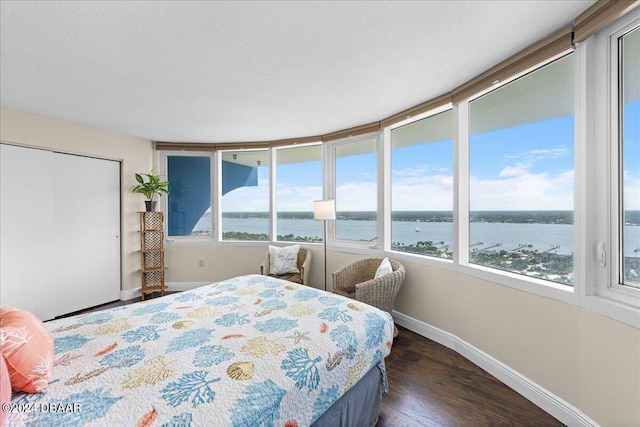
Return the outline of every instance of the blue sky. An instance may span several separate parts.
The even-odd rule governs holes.
[[[573,136],[574,128],[572,115],[550,120],[488,132],[470,137],[470,202],[472,210],[573,210],[574,163]],[[451,210],[453,185],[452,140],[396,149],[392,153],[392,210]],[[376,175],[376,153],[338,158],[337,210],[367,211],[376,209],[377,180]],[[313,201],[322,198],[320,160],[296,164],[280,165],[278,169],[278,203],[280,211],[312,211]],[[625,192],[627,209],[640,209],[640,101],[625,105]],[[223,210],[267,211],[269,207],[268,167],[260,167],[259,172],[259,186],[235,190],[223,198]]]
[[[322,199],[322,165],[321,160],[314,161],[299,163],[294,163],[279,165],[277,171],[278,181],[277,192],[278,211],[313,211],[313,201]]]
[[[640,210],[640,101],[625,105],[624,130],[624,154],[625,158],[624,167],[624,181],[625,209],[636,210]]]
[[[499,130],[471,136],[469,152],[470,164],[470,210],[573,210],[574,166],[573,134],[574,124],[572,115],[553,119]]]
[[[392,187],[391,202],[393,211],[430,210],[438,210],[451,211],[453,207],[453,140],[444,140],[431,143],[392,149]]]

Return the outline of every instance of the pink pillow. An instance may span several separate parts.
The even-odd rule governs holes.
[[[25,311],[4,307],[0,311],[0,348],[10,376],[11,386],[14,391],[22,391],[30,393],[41,393],[47,386],[51,375],[53,364],[53,354],[54,346],[53,337],[42,321],[31,313]]]
[[[11,393],[11,384],[9,379],[9,375],[6,364],[1,354],[0,357],[0,403],[2,404],[10,402],[12,397]],[[0,426],[3,426],[6,415],[5,411],[0,409]]]

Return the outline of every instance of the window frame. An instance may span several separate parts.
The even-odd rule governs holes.
[[[598,219],[593,243],[594,257],[594,285],[587,294],[587,306],[597,311],[640,328],[640,290],[620,283],[621,274],[623,274],[621,216],[622,181],[621,174],[623,169],[621,152],[620,127],[621,101],[619,97],[620,53],[618,39],[640,25],[640,10],[636,9],[625,16],[594,35],[594,40],[587,44],[588,53],[595,57],[595,73],[586,80],[586,84],[592,83],[597,89],[594,99],[593,118],[595,122],[594,143],[596,146],[593,160],[596,167],[596,178],[601,184],[597,186],[594,204],[597,208]],[[597,257],[604,248],[605,266],[601,265]]]
[[[325,164],[326,152],[321,141],[308,143],[273,147],[270,150],[270,163],[276,167],[271,167],[271,173],[270,177],[273,184],[271,187],[271,214],[270,229],[272,242],[290,244],[303,244],[307,245],[322,244],[322,242],[300,242],[284,240],[278,240],[278,223],[277,192],[277,171],[278,165],[277,160],[279,151],[314,146],[318,146],[320,152],[321,172],[321,176],[319,184],[322,188],[321,192],[324,194],[325,182]],[[313,212],[313,206],[310,206],[310,211]]]
[[[582,278],[579,259],[584,251],[580,246],[580,230],[582,219],[578,208],[580,201],[578,175],[582,169],[578,127],[580,113],[578,87],[579,64],[578,57],[574,57],[574,160],[574,225],[573,229],[574,251],[574,284],[570,286],[494,268],[471,262],[470,231],[470,103],[475,100],[542,68],[562,58],[578,54],[574,51],[547,60],[470,98],[454,106],[455,112],[456,139],[454,143],[454,165],[458,169],[453,181],[457,191],[454,208],[458,210],[454,215],[454,231],[457,235],[454,251],[454,262],[460,272],[472,276],[535,294],[572,304],[578,304],[582,290]]]
[[[621,78],[620,68],[622,63],[621,58],[620,46],[618,42],[620,38],[634,30],[640,31],[640,18],[610,36],[610,52],[616,51],[610,62],[612,67],[611,74],[611,111],[611,139],[612,149],[615,156],[612,156],[612,170],[615,165],[616,182],[617,190],[614,194],[615,199],[612,205],[612,211],[616,210],[615,221],[616,225],[614,237],[615,248],[617,252],[616,262],[611,265],[613,270],[611,284],[612,288],[616,291],[640,297],[640,290],[621,283],[624,274],[623,245],[623,201],[624,197],[623,178],[624,167],[623,163],[622,134],[622,102],[620,98]]]
[[[572,287],[506,271],[492,268],[470,262],[470,248],[469,181],[469,102],[472,98],[454,106],[457,127],[454,144],[454,162],[456,170],[454,176],[454,189],[456,193],[454,201],[454,268],[460,273],[530,293],[572,304],[578,304],[579,286],[577,276]],[[580,249],[574,243],[574,271],[576,268],[576,262]],[[578,231],[578,218],[574,215],[574,239],[576,239]],[[578,155],[576,150],[574,156]]]
[[[162,174],[168,177],[168,156],[196,157],[204,157],[209,158],[210,166],[210,180],[211,184],[210,191],[210,200],[212,201],[211,212],[211,234],[199,236],[171,236],[168,234],[169,214],[168,208],[169,196],[159,197],[158,210],[164,213],[167,218],[164,224],[165,240],[169,246],[193,246],[210,245],[214,244],[216,240],[217,226],[216,220],[217,214],[217,207],[215,201],[215,189],[217,188],[216,171],[216,159],[215,152],[207,151],[182,151],[164,150],[159,152],[158,159],[159,166]]]
[[[273,147],[266,147],[264,148],[238,148],[220,149],[216,151],[216,160],[215,158],[216,169],[215,173],[216,179],[215,199],[216,203],[216,220],[218,225],[215,240],[218,245],[252,246],[262,246],[266,244],[275,242],[272,235],[273,227],[273,204],[274,191],[272,178],[273,170],[272,166],[273,154]],[[256,240],[224,240],[222,234],[223,234],[222,217],[223,213],[222,206],[222,190],[223,186],[222,177],[222,168],[223,154],[230,152],[254,152],[261,151],[266,152],[269,159],[269,169],[268,173],[269,179],[269,185],[268,206],[269,212],[267,234],[268,232],[268,239],[264,241]]]
[[[384,141],[381,135],[381,131],[353,136],[326,143],[327,147],[327,161],[326,167],[328,179],[325,194],[326,199],[336,199],[337,188],[336,171],[336,162],[337,158],[336,153],[337,148],[363,142],[367,140],[375,139],[376,155],[376,186],[377,196],[376,207],[377,211],[376,220],[377,242],[368,243],[355,240],[341,239],[336,238],[336,221],[327,221],[327,246],[354,249],[358,252],[361,250],[366,250],[359,253],[370,253],[371,250],[378,250],[385,247],[384,244],[385,239],[383,223],[385,214],[383,214],[384,198],[387,196],[380,197],[384,182],[383,171],[384,160],[382,154]]]
[[[385,127],[382,132],[382,147],[381,154],[383,158],[384,196],[383,204],[384,208],[383,222],[384,236],[384,251],[395,257],[401,257],[413,262],[420,260],[429,260],[437,265],[441,262],[451,266],[455,261],[457,249],[456,244],[456,202],[457,198],[456,183],[456,172],[457,168],[456,157],[457,112],[452,103],[448,103]],[[392,158],[393,150],[391,136],[393,130],[446,112],[451,110],[452,118],[452,172],[454,181],[452,193],[452,211],[453,217],[452,228],[452,247],[453,255],[452,259],[443,258],[392,249],[392,193],[393,189],[392,174],[393,165]]]

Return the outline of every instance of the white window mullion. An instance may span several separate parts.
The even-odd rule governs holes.
[[[213,152],[210,157],[211,159],[211,198],[212,202],[211,213],[211,226],[212,234],[211,234],[214,244],[218,244],[221,240],[220,199],[221,168],[219,167],[218,152]]]
[[[460,265],[469,265],[469,102],[465,101],[454,107],[454,125],[455,129],[454,138],[454,199],[453,219],[454,223],[454,263]]]
[[[215,200],[215,220],[216,226],[215,233],[215,239],[218,243],[222,241],[222,155],[218,150],[215,154],[215,174],[216,178],[215,181],[217,185],[215,189],[215,197],[211,200]]]
[[[593,67],[588,63],[593,61],[592,56],[588,54],[589,46],[585,45],[574,52],[576,62],[574,83],[575,87],[574,96],[574,181],[575,185],[574,196],[574,297],[583,307],[586,294],[595,292],[594,264],[594,253],[591,248],[595,247],[595,226],[596,222],[595,203],[593,195],[589,193],[588,189],[594,189],[597,185],[594,174],[589,172],[595,146],[593,135],[587,124],[592,123],[593,117],[594,96],[589,82],[593,82]]]
[[[277,183],[277,156],[276,149],[270,147],[269,152],[270,161],[269,162],[270,171],[269,196],[270,200],[269,219],[269,229],[270,241],[274,242],[278,240],[277,229],[277,199],[276,195],[277,193],[276,189]]]
[[[621,187],[621,161],[620,145],[621,141],[619,129],[619,90],[620,86],[619,75],[620,56],[618,50],[618,34],[612,34],[608,39],[608,46],[605,46],[608,69],[607,77],[609,82],[608,91],[604,92],[606,109],[605,113],[607,118],[608,138],[604,140],[609,142],[605,145],[609,147],[608,154],[608,178],[609,186],[608,197],[609,215],[608,246],[609,264],[607,269],[608,275],[606,285],[608,289],[604,291],[609,293],[609,289],[615,289],[621,281],[620,269],[622,258],[620,229]],[[613,293],[608,295],[615,297]]]
[[[381,206],[382,218],[382,227],[379,239],[381,242],[379,249],[386,251],[391,250],[392,234],[392,229],[391,225],[392,217],[391,213],[392,209],[391,202],[392,181],[391,172],[391,158],[392,154],[391,145],[391,128],[389,127],[382,130],[381,135],[380,162],[382,166],[379,181],[382,180],[382,193],[383,197],[378,201]]]
[[[610,271],[614,258],[611,250],[613,242],[611,232],[612,228],[611,219],[612,209],[611,150],[611,139],[609,121],[611,115],[609,99],[611,91],[604,82],[609,81],[609,58],[607,52],[606,42],[598,36],[595,40],[591,37],[581,44],[580,49],[587,57],[584,61],[593,63],[593,80],[587,80],[586,85],[590,85],[593,98],[592,108],[587,109],[586,122],[586,143],[593,146],[591,162],[594,168],[594,186],[591,190],[591,195],[594,199],[595,211],[594,240],[590,242],[590,248],[592,252],[589,262],[592,266],[593,275],[592,282],[586,287],[585,295],[594,295],[602,293],[602,287],[607,288],[612,278]],[[597,260],[597,247],[600,242],[602,250],[607,250],[603,265]],[[589,123],[595,124],[589,127]]]
[[[323,143],[322,146],[323,174],[323,200],[328,200],[333,199],[335,202],[335,189],[336,185],[335,168],[335,148],[333,144]],[[326,240],[326,244],[335,243],[335,221],[327,221],[326,226],[326,235],[322,238]]]

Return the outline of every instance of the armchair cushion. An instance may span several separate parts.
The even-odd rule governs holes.
[[[382,258],[367,258],[355,261],[333,273],[333,292],[340,295],[352,298],[376,307],[388,312],[392,311],[396,296],[405,278],[405,269],[403,265],[395,260],[388,260],[392,268],[392,272],[376,278],[375,275],[378,268],[383,260]]]
[[[278,277],[279,278],[285,280],[302,284],[308,284],[309,278],[309,273],[311,265],[311,253],[308,249],[300,248],[297,253],[297,259],[296,266],[299,271],[294,273],[276,274],[272,273],[271,262],[271,255],[269,250],[266,251],[264,258],[260,267],[260,274]]]
[[[295,245],[284,247],[278,247],[270,245],[269,247],[270,259],[270,274],[280,276],[285,274],[300,273],[300,271],[297,265],[298,253],[301,245]]]
[[[405,268],[400,262],[386,258],[369,258],[358,260],[347,265],[333,273],[333,292],[339,295],[351,298],[389,312],[393,310],[395,299],[405,278]],[[392,270],[381,275],[377,274],[388,262]],[[398,330],[394,325],[394,337],[398,335]]]
[[[393,269],[390,262],[388,257],[385,257],[382,261],[378,267],[374,276],[375,280],[376,279],[387,274],[393,273]]]

